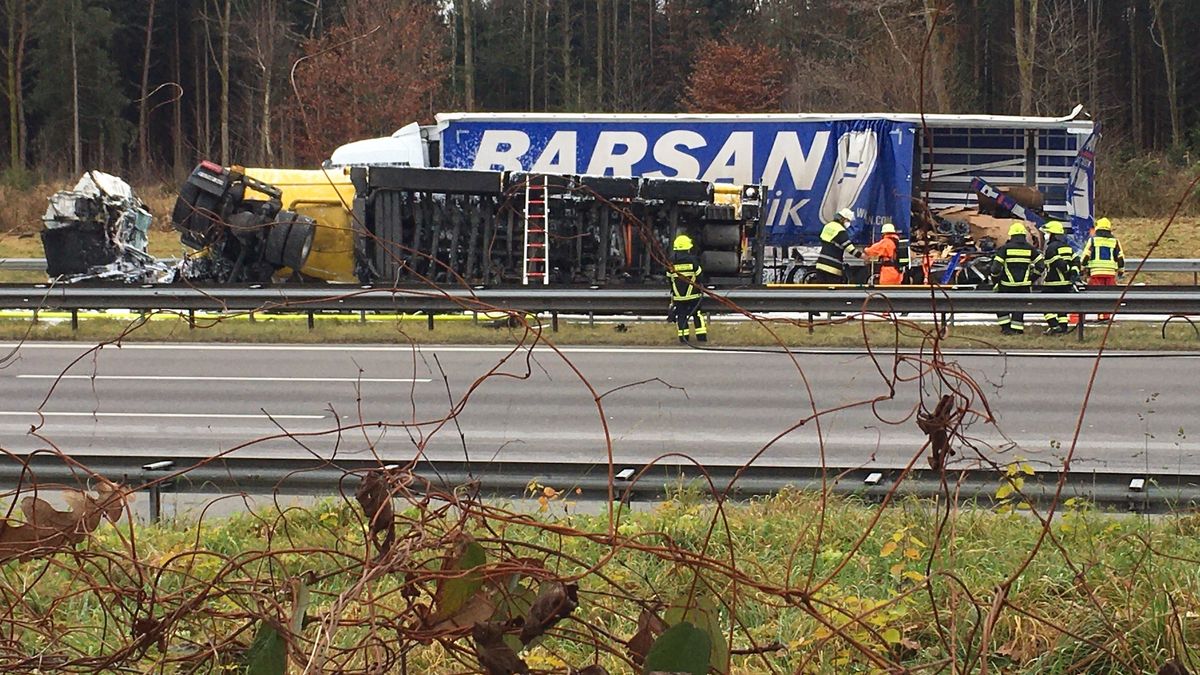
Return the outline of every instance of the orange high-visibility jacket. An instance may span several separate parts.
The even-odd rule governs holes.
[[[900,285],[903,280],[903,272],[900,268],[897,259],[897,250],[898,236],[894,234],[885,234],[882,239],[869,247],[865,250],[866,256],[878,258],[881,262],[879,285]]]

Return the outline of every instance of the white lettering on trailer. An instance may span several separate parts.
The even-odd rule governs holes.
[[[763,172],[762,183],[768,185],[775,185],[786,163],[791,175],[793,184],[800,191],[811,190],[817,176],[827,149],[830,132],[821,131],[814,134],[813,141],[808,153],[804,152],[797,132],[784,131],[777,134]]]
[[[736,184],[748,184],[753,183],[753,131],[737,131],[731,133],[707,170],[701,180],[708,182],[732,182]]]
[[[533,164],[531,170],[535,172],[572,174],[578,172],[577,157],[577,131],[559,131],[554,133],[538,158]]]
[[[707,140],[699,133],[689,130],[673,130],[664,134],[656,141],[653,151],[653,156],[656,162],[666,168],[675,171],[670,175],[663,171],[655,171],[647,173],[647,177],[667,177],[694,180],[699,177],[701,168],[698,159],[678,149],[682,147],[693,150],[706,146]]]
[[[528,152],[530,147],[530,140],[528,135],[522,131],[512,130],[489,130],[484,131],[472,168],[478,170],[490,171],[497,170],[518,171],[522,170],[520,158]]]
[[[633,166],[645,157],[647,149],[647,140],[641,133],[622,131],[601,131],[598,136],[595,149],[585,173],[597,176],[605,175],[610,171],[612,176],[634,176]]]
[[[781,218],[779,224],[787,224],[789,222],[798,226],[802,225],[799,210],[812,200],[808,198],[797,200],[789,198],[783,202]]]

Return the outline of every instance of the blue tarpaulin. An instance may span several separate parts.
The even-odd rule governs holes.
[[[766,184],[769,190],[765,209],[769,244],[783,246],[816,242],[821,228],[839,209],[849,207],[856,213],[849,232],[858,243],[876,240],[880,225],[891,221],[903,234],[909,231],[915,134],[915,124],[885,120],[789,121],[784,120],[712,121],[684,117],[677,120],[451,120],[441,132],[442,165],[449,168],[538,171],[571,174],[674,177],[719,182]]]

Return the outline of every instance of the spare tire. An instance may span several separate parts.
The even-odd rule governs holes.
[[[739,266],[739,258],[738,253],[730,251],[704,251],[701,255],[701,264],[705,273],[710,275],[736,273]]]
[[[702,234],[702,240],[705,247],[722,248],[733,248],[739,246],[741,239],[741,228],[737,225],[714,225],[710,224],[703,227]]]
[[[284,266],[298,272],[303,268],[310,254],[315,234],[315,222],[310,218],[297,215],[290,226],[286,241],[284,245],[282,262]]]

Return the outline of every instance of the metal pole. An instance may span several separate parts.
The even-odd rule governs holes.
[[[314,330],[315,326],[315,320],[314,313],[311,309],[307,313],[307,326],[310,331]]]
[[[427,326],[429,331],[433,331],[435,322],[434,318],[434,314],[431,312],[427,312]]]
[[[552,332],[558,332],[559,328],[558,312],[551,312],[552,322]]]
[[[71,326],[72,332],[77,332],[79,327],[78,309],[71,309]]]
[[[196,328],[195,319],[195,309],[188,309],[187,316],[188,314],[188,322],[189,330],[193,330]]]
[[[161,490],[171,488],[170,482],[153,481],[148,488],[149,494],[149,518],[152,523],[156,523],[160,521],[161,517]],[[174,462],[170,460],[164,460],[146,464],[142,466],[142,470],[149,473],[162,472],[168,471],[174,467]]]

